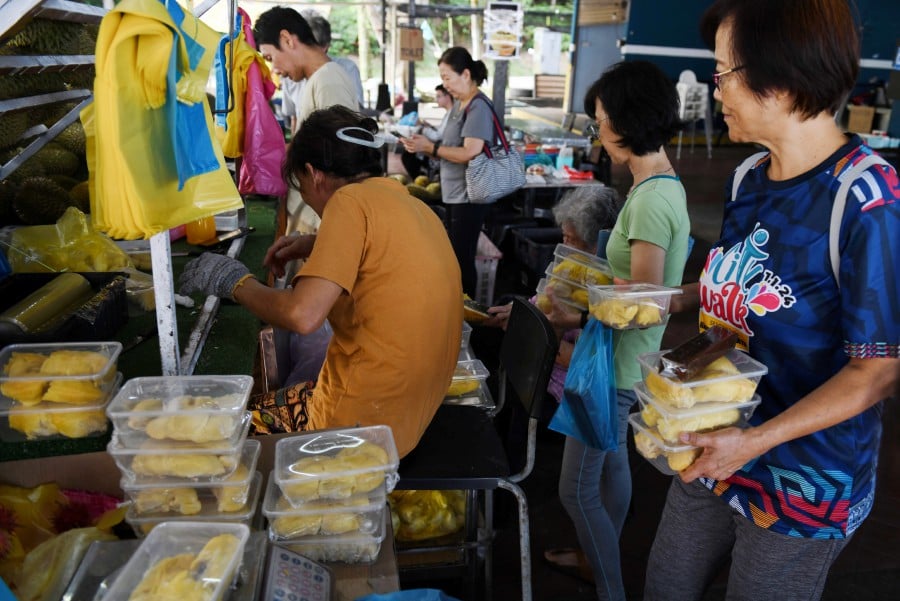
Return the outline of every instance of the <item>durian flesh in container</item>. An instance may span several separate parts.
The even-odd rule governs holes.
[[[117,360],[122,348],[119,342],[13,344],[0,349],[0,412],[7,411],[14,407],[33,406],[39,403],[57,403],[63,405],[75,405],[85,408],[105,405],[109,400],[115,384]]]

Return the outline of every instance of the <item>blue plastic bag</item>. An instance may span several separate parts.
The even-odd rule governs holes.
[[[616,451],[618,446],[618,415],[613,357],[612,330],[593,318],[589,321],[576,342],[564,385],[564,392],[558,408],[549,425],[550,429],[575,438],[593,448],[603,451]]]

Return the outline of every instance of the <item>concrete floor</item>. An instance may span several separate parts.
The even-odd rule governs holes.
[[[900,494],[900,430],[897,425],[898,409],[890,402],[885,410],[885,427],[876,502],[872,513],[833,566],[824,595],[825,600],[900,600],[900,553],[895,552],[900,540],[900,518],[897,511]],[[557,481],[563,443],[562,436],[543,428],[540,433],[535,470],[523,483],[529,502],[534,600],[540,601],[587,601],[595,598],[592,586],[552,568],[543,559],[544,549],[578,546],[573,527],[557,498]],[[714,146],[712,158],[707,158],[705,148],[699,144],[692,153],[686,146],[679,161],[675,160],[675,147],[668,149],[673,163],[687,190],[693,235],[696,243],[685,273],[685,281],[696,281],[709,247],[718,237],[725,183],[739,161],[755,151],[751,146]],[[670,479],[632,451],[633,507],[623,532],[621,546],[625,586],[629,599],[641,599],[646,562]],[[501,499],[508,494],[499,490],[497,516],[499,526],[494,552],[495,564],[494,599],[520,599],[519,554],[514,505]],[[662,346],[670,346],[696,333],[696,315],[683,315],[671,320]],[[521,288],[515,274],[515,263],[508,257],[501,261],[496,296],[506,292],[531,293]],[[613,167],[612,184],[624,195],[631,181],[621,168]],[[457,582],[415,583],[421,587],[431,585],[463,598],[464,594]],[[705,597],[705,601],[724,599],[723,573]],[[488,354],[492,346],[489,342],[483,347]],[[480,339],[475,332],[473,346]]]

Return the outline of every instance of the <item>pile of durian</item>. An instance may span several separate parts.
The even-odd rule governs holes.
[[[110,383],[115,376],[115,370],[109,367],[104,373],[100,373],[109,362],[109,357],[99,352],[76,350],[57,350],[48,355],[28,352],[12,352],[2,372],[7,378],[0,385],[0,393],[15,402],[10,406],[8,418],[10,427],[25,434],[30,439],[60,434],[73,439],[106,430],[107,422],[103,408],[95,408],[108,396]],[[86,410],[58,411],[39,411],[34,408],[41,401],[66,406],[84,406]],[[58,376],[89,376],[99,374],[94,378],[82,377],[67,379]]]

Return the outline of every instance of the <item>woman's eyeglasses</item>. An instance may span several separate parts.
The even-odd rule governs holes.
[[[713,83],[717,90],[721,90],[720,84],[722,77],[728,74],[744,69],[744,65],[742,65],[720,72],[713,72],[712,77]]]
[[[583,131],[583,135],[587,137],[592,144],[600,139],[600,128],[599,123],[608,120],[608,117],[604,117],[594,122],[590,122]]]

